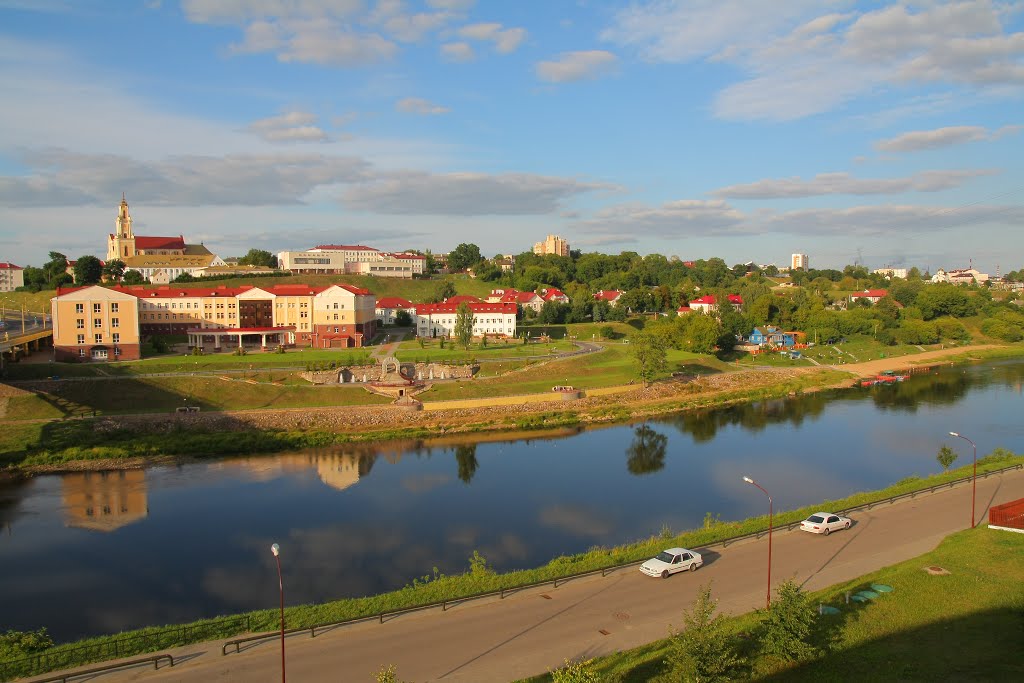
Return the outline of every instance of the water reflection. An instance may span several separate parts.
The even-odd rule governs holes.
[[[656,431],[646,424],[644,424],[634,430],[634,437],[627,451],[627,468],[630,473],[636,475],[648,474],[661,470],[664,466],[668,437]]]
[[[468,484],[471,482],[479,465],[476,456],[476,445],[460,445],[455,448],[455,455],[458,466],[458,477],[463,483]]]
[[[148,515],[145,470],[127,470],[72,473],[64,475],[61,479],[63,506],[67,526],[103,532],[110,532],[144,518]]]

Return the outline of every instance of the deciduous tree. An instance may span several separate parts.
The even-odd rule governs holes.
[[[473,336],[473,326],[474,318],[473,313],[468,303],[464,301],[457,307],[456,317],[454,327],[454,335],[459,344],[466,350],[468,350]]]

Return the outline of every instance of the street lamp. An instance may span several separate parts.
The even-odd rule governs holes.
[[[768,558],[767,575],[768,587],[766,597],[766,609],[770,609],[771,583],[771,569],[772,547],[773,513],[773,508],[772,499],[766,490],[750,477],[744,475],[743,481],[756,487],[762,491],[768,498],[769,504],[769,523],[768,546]]]
[[[280,554],[280,546],[275,542],[271,547],[271,551],[274,556],[276,561],[279,580],[280,606],[281,642],[281,665],[282,683],[286,682],[285,657],[285,639],[284,599],[283,584],[283,580],[281,571]]]
[[[949,435],[966,440],[972,445],[973,453],[973,464],[972,487],[972,499],[971,522],[971,528],[974,528],[975,524],[975,508],[977,460],[976,455],[976,444],[968,438],[956,432],[950,431]]]

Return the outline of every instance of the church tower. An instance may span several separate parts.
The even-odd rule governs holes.
[[[132,219],[129,212],[129,208],[124,193],[115,222],[115,232],[108,237],[108,245],[107,260],[118,259],[122,260],[136,255],[135,238],[132,228]]]

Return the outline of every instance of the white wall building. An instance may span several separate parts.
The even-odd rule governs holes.
[[[809,255],[793,253],[791,257],[791,261],[790,270],[801,270],[805,271],[809,270]]]
[[[478,337],[485,335],[493,336],[514,337],[516,333],[516,322],[517,306],[513,303],[467,303],[473,315],[473,335]],[[453,337],[459,305],[444,303],[437,304],[416,304],[415,309],[414,324],[417,335],[423,337]]]
[[[424,273],[426,257],[417,254],[401,253],[389,253],[361,245],[321,245],[305,251],[285,251],[277,254],[279,268],[298,274],[344,274],[373,275],[379,277],[411,278]]]

